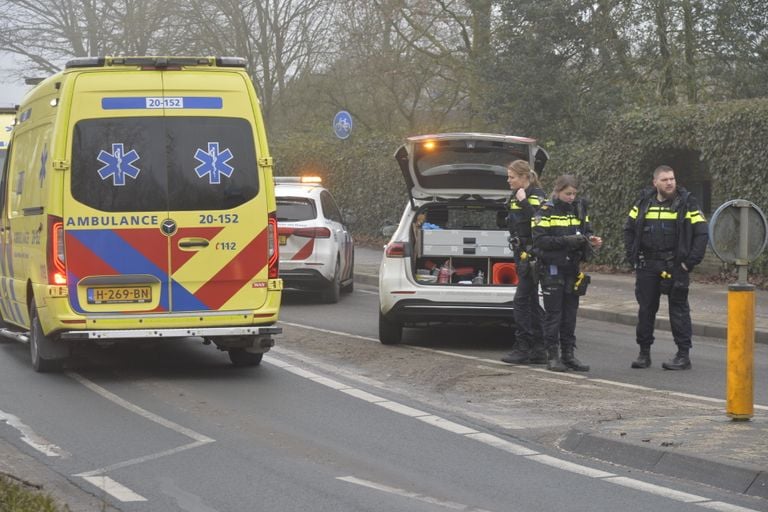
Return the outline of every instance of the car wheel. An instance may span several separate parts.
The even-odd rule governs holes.
[[[29,339],[31,362],[34,370],[41,373],[51,372],[56,371],[61,369],[66,358],[67,347],[62,347],[63,341],[54,341],[51,337],[44,334],[38,315],[36,307],[33,300],[30,310],[30,314],[31,326],[29,334]],[[60,357],[50,358],[43,357],[43,354],[48,354],[52,352],[59,353]]]
[[[346,285],[341,288],[341,291],[345,293],[352,293],[354,290],[354,257],[352,263],[350,267],[349,277],[349,281]]]
[[[263,357],[263,353],[251,353],[242,348],[230,348],[228,352],[230,360],[234,366],[239,367],[256,366],[260,364]]]
[[[402,339],[402,332],[403,328],[402,324],[389,320],[380,311],[379,316],[379,339],[382,344],[387,345],[392,345],[399,344]]]
[[[321,298],[322,302],[332,304],[338,302],[340,298],[341,288],[340,262],[337,257],[336,266],[333,279],[328,287],[321,291]]]

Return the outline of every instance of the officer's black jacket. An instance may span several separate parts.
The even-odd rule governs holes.
[[[507,223],[510,235],[519,238],[523,246],[532,244],[531,224],[535,213],[546,200],[546,194],[539,188],[530,185],[525,191],[527,197],[522,201],[518,201],[513,193],[509,202],[509,209],[507,219]]]
[[[708,241],[708,229],[706,220],[695,199],[685,188],[677,187],[677,196],[668,207],[652,206],[653,199],[657,192],[655,188],[651,187],[646,189],[630,211],[624,225],[624,237],[626,257],[631,264],[635,265],[639,264],[640,246],[644,229],[653,223],[674,218],[676,222],[677,243],[674,252],[674,264],[684,263],[689,271],[703,259]]]
[[[579,262],[585,259],[585,249],[572,250],[567,247],[564,236],[579,234],[589,237],[593,234],[586,208],[586,203],[579,198],[571,204],[555,199],[544,204],[535,214],[532,227],[532,232],[534,243],[534,252],[539,258],[541,262],[547,265],[570,266],[578,266]]]

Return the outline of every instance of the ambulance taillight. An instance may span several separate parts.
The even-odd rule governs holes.
[[[64,231],[62,218],[48,215],[48,240],[47,257],[48,279],[49,284],[54,285],[66,285],[67,281],[65,261],[64,244]]]
[[[268,278],[273,279],[279,278],[279,272],[278,265],[279,261],[278,244],[278,233],[276,213],[274,212],[270,212],[268,220]]]

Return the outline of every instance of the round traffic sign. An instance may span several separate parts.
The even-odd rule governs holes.
[[[709,224],[709,231],[710,245],[714,253],[724,262],[745,265],[754,260],[762,253],[768,240],[768,223],[765,216],[758,206],[748,201],[739,199],[726,202],[717,209],[713,215]],[[742,239],[745,235],[746,239],[742,246]],[[742,214],[745,209],[746,213]]]
[[[339,111],[335,116],[333,122],[333,127],[334,133],[338,138],[343,140],[348,138],[351,134],[353,124],[351,115],[346,111]]]

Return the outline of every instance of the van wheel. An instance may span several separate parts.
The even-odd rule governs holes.
[[[399,344],[402,339],[402,334],[403,326],[386,318],[380,311],[379,314],[379,339],[382,344],[387,345],[392,345]]]
[[[240,348],[233,348],[228,350],[230,360],[234,366],[239,367],[255,366],[259,365],[263,357],[263,353],[254,353],[248,352],[244,349]]]
[[[335,271],[333,279],[329,286],[321,292],[321,298],[322,302],[332,304],[336,303],[340,300],[341,288],[340,261],[337,259]]]
[[[30,311],[31,326],[30,330],[29,339],[31,362],[34,370],[41,373],[51,372],[56,371],[61,369],[68,354],[68,346],[62,341],[56,341],[49,336],[44,335],[38,315],[36,306],[33,301]],[[49,354],[55,354],[55,357],[49,357]]]

